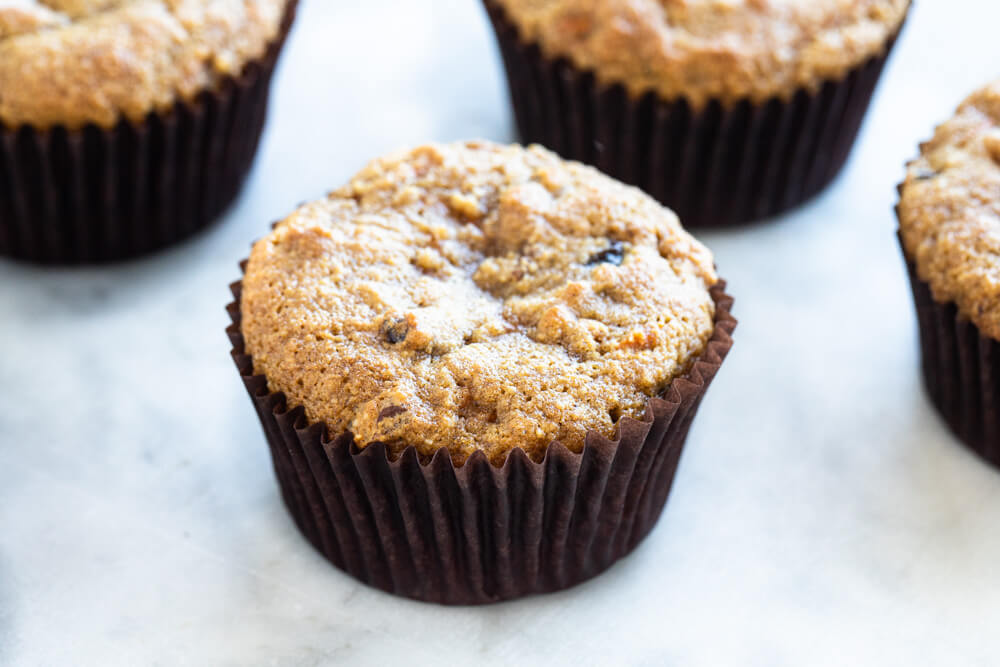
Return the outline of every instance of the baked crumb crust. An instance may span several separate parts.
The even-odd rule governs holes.
[[[180,100],[191,100],[201,92],[212,89],[224,76],[239,74],[247,63],[264,55],[270,43],[278,36],[288,0],[11,0],[0,0],[0,123],[12,128],[25,124],[39,129],[59,125],[75,129],[90,123],[109,128],[122,118],[140,123],[150,112],[164,110]]]
[[[611,437],[620,416],[640,417],[648,398],[660,392],[701,354],[714,329],[714,304],[708,289],[717,281],[710,252],[682,229],[675,216],[646,195],[578,163],[566,162],[543,148],[471,143],[427,146],[374,161],[340,189],[297,210],[254,246],[242,284],[242,331],[257,373],[266,376],[271,391],[285,393],[291,405],[303,405],[309,420],[326,422],[332,434],[352,431],[359,446],[385,441],[396,454],[412,444],[424,456],[447,447],[458,464],[479,448],[497,463],[515,446],[538,458],[554,439],[579,452],[589,429]]]
[[[802,88],[813,92],[826,80],[839,80],[868,59],[885,53],[892,36],[900,29],[911,0],[488,0],[501,6],[526,42],[537,43],[549,58],[567,57],[577,68],[592,70],[602,83],[620,84],[637,97],[653,90],[666,100],[685,99],[696,109],[715,99],[731,104],[746,98],[758,103],[773,97],[786,99]]]

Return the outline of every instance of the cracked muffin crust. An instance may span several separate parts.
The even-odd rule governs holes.
[[[212,89],[226,75],[238,75],[247,63],[264,55],[270,43],[278,37],[287,0],[0,0],[0,123],[12,127],[27,125],[40,128],[62,125],[74,130],[89,123],[109,128],[123,117],[138,123],[150,112],[163,110],[180,100],[191,100],[201,92]]]
[[[538,43],[547,58],[567,57],[578,69],[591,70],[603,84],[622,84],[635,96],[654,90],[667,100],[683,97],[698,109],[714,98],[729,103],[749,98],[757,104],[772,97],[788,98],[800,89],[815,90],[824,80],[841,78],[868,59],[885,53],[892,36],[900,29],[911,0],[586,0],[490,0],[502,7],[525,41]]]
[[[374,161],[328,198],[304,205],[254,246],[243,281],[241,329],[257,373],[266,376],[271,391],[285,393],[291,406],[303,406],[310,421],[326,423],[332,436],[350,430],[359,447],[384,441],[395,454],[412,445],[425,457],[447,447],[458,465],[479,448],[497,465],[517,446],[537,460],[554,439],[579,452],[588,429],[610,437],[620,416],[641,417],[648,398],[661,391],[702,353],[714,329],[714,305],[708,289],[717,281],[710,252],[683,230],[675,216],[646,195],[580,164],[563,161],[543,148],[473,143],[427,146]]]
[[[915,263],[918,276],[930,286],[934,299],[941,303],[955,302],[962,316],[969,319],[987,336],[1000,342],[1000,80],[974,93],[963,102],[953,117],[937,128],[933,138],[921,146],[921,156],[908,165],[898,208],[902,240],[907,256]]]

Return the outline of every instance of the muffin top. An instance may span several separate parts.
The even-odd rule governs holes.
[[[666,99],[685,98],[697,109],[713,98],[729,104],[747,98],[757,102],[773,97],[790,97],[799,88],[815,89],[826,79],[839,79],[867,59],[884,53],[890,37],[900,28],[911,0],[492,0],[500,5],[526,41],[537,42],[549,58],[568,57],[579,69],[592,70],[601,82],[624,85],[634,96],[654,91]]]
[[[933,138],[921,146],[921,156],[909,164],[898,208],[902,238],[907,255],[915,263],[919,277],[930,285],[934,299],[942,303],[955,302],[963,316],[969,319],[987,336],[1000,341],[1000,80],[974,93],[963,102],[953,117],[937,128]]]
[[[479,448],[497,465],[517,446],[537,460],[554,440],[580,452],[588,429],[612,437],[619,416],[641,417],[648,399],[686,371],[704,349],[714,329],[714,303],[708,289],[717,281],[710,252],[682,229],[675,215],[646,195],[577,163],[565,162],[543,148],[474,143],[431,145],[375,161],[325,199],[304,205],[254,246],[243,281],[241,328],[257,374],[265,375],[272,391],[285,393],[291,406],[304,406],[308,419],[326,423],[332,436],[351,430],[359,447],[384,441],[396,455],[411,444],[424,457],[446,447],[459,465]]]
[[[13,127],[24,124],[42,128],[59,125],[74,129],[90,123],[109,128],[123,117],[139,123],[151,111],[166,109],[180,99],[188,100],[216,85],[225,76],[239,74],[246,63],[261,56],[278,34],[287,0],[0,0],[0,124]]]

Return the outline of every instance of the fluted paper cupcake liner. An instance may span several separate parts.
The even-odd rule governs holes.
[[[731,226],[777,215],[802,203],[819,193],[833,180],[847,160],[896,37],[888,42],[884,55],[871,58],[839,80],[825,82],[816,93],[801,89],[789,101],[775,98],[759,104],[746,99],[730,106],[717,100],[696,111],[683,99],[668,101],[651,92],[635,99],[621,85],[601,85],[592,73],[575,68],[568,60],[547,58],[537,44],[522,40],[517,29],[494,0],[484,0],[499,42],[521,141],[542,144],[564,157],[585,162],[626,183],[638,186],[676,212],[686,228]]]
[[[303,535],[334,565],[367,584],[397,595],[444,604],[481,604],[567,588],[599,574],[628,553],[652,530],[666,501],[691,422],[704,395],[730,349],[736,320],[729,314],[732,302],[721,283],[711,291],[717,307],[715,330],[706,349],[686,375],[675,380],[661,397],[650,399],[643,419],[621,418],[616,441],[588,432],[582,453],[573,453],[557,442],[549,446],[541,463],[533,461],[520,449],[514,449],[502,466],[493,466],[480,451],[456,468],[446,448],[422,462],[412,446],[393,460],[382,443],[358,449],[350,433],[328,434],[324,425],[308,422],[301,407],[289,408],[283,394],[270,392],[265,376],[254,375],[253,361],[245,352],[240,326],[240,282],[232,285],[235,301],[228,308],[233,324],[226,330],[233,344],[232,355],[263,425],[284,502]]]
[[[1000,467],[1000,342],[984,335],[975,324],[960,314],[955,303],[940,303],[934,299],[929,285],[918,277],[913,260],[904,251],[918,318],[924,383],[930,399],[956,436],[966,445],[988,462]]]
[[[262,58],[247,65],[238,77],[226,77],[214,91],[202,93],[194,102],[179,102],[166,112],[151,113],[141,124],[123,120],[110,130],[92,125],[74,131],[60,126],[41,131],[28,126],[9,128],[0,126],[0,255],[45,264],[75,264],[113,261],[138,256],[176,243],[211,224],[235,199],[252,164],[267,114],[270,83],[284,41],[295,16],[297,0],[289,1],[279,35]]]

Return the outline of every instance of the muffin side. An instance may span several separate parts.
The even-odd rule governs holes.
[[[241,308],[247,351],[273,391],[285,393],[292,405],[303,405],[309,420],[325,422],[332,433],[353,432],[357,446],[385,441],[396,454],[412,445],[426,457],[445,447],[459,465],[478,449],[498,464],[516,447],[538,460],[554,439],[578,453],[589,429],[610,437],[617,419],[642,415],[646,402],[684,372],[703,349],[713,329],[714,306],[708,289],[716,280],[710,254],[680,228],[675,216],[641,194],[580,165],[564,163],[546,150],[470,143],[462,145],[429,146],[374,162],[326,200],[304,206],[255,245],[245,277]]]
[[[594,70],[581,67],[567,57],[549,55],[537,41],[528,40],[498,0],[484,0],[500,46],[521,141],[542,144],[567,158],[591,164],[614,177],[643,189],[675,211],[689,228],[735,226],[778,215],[797,206],[819,193],[839,174],[849,155],[902,23],[887,37],[882,50],[835,78],[821,80],[762,99],[721,97],[701,100],[706,83],[695,81],[693,95],[668,98],[653,88],[639,94],[637,87],[625,81],[606,81]],[[620,51],[634,58],[644,51],[639,39]],[[719,61],[719,71],[737,66]]]
[[[109,129],[92,123],[75,130],[59,124],[44,129],[26,125],[0,128],[0,222],[0,255],[42,264],[71,265],[118,261],[153,252],[191,236],[211,224],[239,193],[253,160],[268,111],[271,79],[296,14],[297,0],[286,2],[278,31],[261,57],[247,62],[237,74],[220,76],[211,90],[200,91],[192,101],[179,100],[164,110],[150,112],[138,123],[122,117]]]
[[[513,449],[501,467],[491,464],[480,450],[458,467],[447,449],[440,449],[430,460],[422,459],[411,446],[396,458],[382,442],[358,450],[350,433],[329,433],[325,424],[307,420],[303,407],[292,407],[283,394],[269,391],[267,378],[254,374],[254,359],[247,354],[241,330],[242,281],[231,286],[235,301],[227,307],[232,323],[226,330],[233,347],[231,354],[261,422],[284,503],[303,536],[335,566],[367,584],[396,595],[443,604],[483,604],[569,588],[597,575],[631,552],[653,529],[669,496],[688,433],[703,398],[731,348],[736,321],[730,313],[733,301],[720,280],[710,290],[715,307],[715,326],[708,344],[685,375],[675,379],[660,397],[650,398],[641,420],[622,417],[614,441],[588,432],[582,452],[576,454],[553,442],[542,461],[531,461],[520,447]]]
[[[1000,466],[1000,195],[1000,82],[994,82],[968,96],[951,118],[937,128],[932,139],[921,145],[919,157],[908,164],[896,211],[900,226],[899,237],[911,284],[919,326],[923,379],[930,399],[957,437],[969,448],[994,466]]]
[[[970,449],[986,461],[1000,468],[1000,342],[986,335],[958,310],[954,302],[941,303],[933,295],[930,285],[919,277],[912,260],[903,250],[916,309],[919,330],[922,375],[928,396],[954,434]]]

